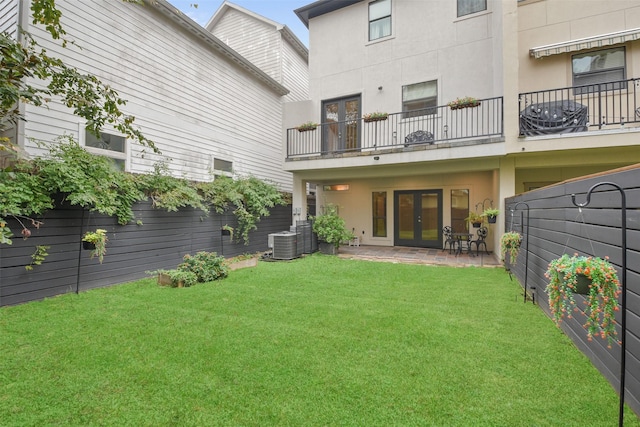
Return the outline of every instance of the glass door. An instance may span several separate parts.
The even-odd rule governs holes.
[[[359,135],[360,111],[360,95],[351,97],[327,101],[323,101],[322,113],[323,133],[323,144],[322,149],[323,153],[327,153],[340,152],[359,149],[360,145]]]
[[[442,190],[413,190],[409,191],[394,191],[394,245],[399,246],[428,247],[440,248],[442,244]]]

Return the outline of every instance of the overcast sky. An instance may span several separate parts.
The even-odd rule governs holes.
[[[234,0],[230,2],[267,18],[271,20],[285,25],[308,47],[308,30],[293,11],[298,8],[312,3],[316,0]],[[167,0],[196,22],[204,26],[223,2],[223,0]]]

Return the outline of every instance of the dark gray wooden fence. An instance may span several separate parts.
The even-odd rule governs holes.
[[[572,204],[571,195],[575,194],[577,203],[585,203],[586,194],[591,187],[602,182],[613,182],[624,189],[627,207],[627,313],[625,401],[640,415],[640,165],[631,167],[566,182],[532,191],[506,200],[507,210],[515,207],[513,217],[509,212],[505,215],[506,229],[523,232],[524,238],[517,262],[511,269],[521,285],[525,287],[525,265],[528,257],[527,288],[534,287],[533,293],[537,304],[550,316],[548,300],[545,291],[547,280],[544,276],[550,261],[566,253],[603,257],[608,256],[617,269],[621,279],[622,242],[621,223],[621,192],[611,185],[602,185],[593,190],[589,206],[579,209]],[[615,389],[619,390],[620,356],[620,345],[608,350],[606,340],[595,339],[589,343],[583,326],[585,319],[582,313],[575,313],[574,319],[564,319],[562,329],[587,356],[609,381]],[[529,228],[527,236],[527,205],[529,217]],[[576,301],[579,305],[583,296],[576,296]],[[620,312],[616,318],[620,323]],[[532,355],[533,364],[536,356]]]
[[[210,251],[228,257],[246,253],[262,252],[268,250],[268,234],[290,229],[292,219],[290,206],[273,208],[270,216],[262,219],[258,224],[258,229],[250,234],[249,245],[232,242],[229,236],[222,236],[221,227],[226,224],[236,228],[236,219],[231,213],[205,215],[201,210],[183,209],[177,212],[168,212],[152,208],[150,203],[139,203],[134,208],[136,218],[141,224],[118,225],[115,218],[98,214],[60,202],[56,208],[47,212],[40,218],[45,223],[37,230],[32,229],[32,236],[26,241],[16,235],[12,245],[0,245],[0,306],[16,304],[70,292],[77,292],[138,279],[146,276],[145,271],[175,268],[186,254],[193,254],[199,251]],[[95,258],[90,260],[90,251],[82,249],[82,236],[85,232],[101,228],[108,230],[107,253],[102,264]],[[49,255],[42,264],[29,271],[24,268],[29,264],[36,245],[50,246]],[[9,219],[9,226],[15,231],[22,229],[15,220]]]

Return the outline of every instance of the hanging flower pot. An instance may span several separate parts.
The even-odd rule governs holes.
[[[549,298],[549,306],[555,323],[559,325],[563,317],[571,318],[571,312],[578,309],[583,305],[577,306],[574,295],[585,291],[584,313],[587,318],[584,326],[587,330],[588,339],[591,340],[594,335],[608,340],[608,346],[617,341],[617,333],[615,327],[615,312],[619,310],[618,298],[621,292],[619,280],[615,268],[608,262],[608,258],[603,259],[599,258],[564,254],[562,257],[552,260],[545,275],[549,280],[546,290]]]
[[[518,232],[514,232],[513,231],[504,233],[501,237],[501,258],[503,262],[505,262],[507,253],[509,254],[509,258],[510,264],[515,264],[518,256],[521,245],[522,239],[522,235]]]
[[[496,223],[497,217],[498,213],[499,215],[499,209],[489,208],[485,209],[482,215],[482,216],[487,218],[488,223],[492,224]]]

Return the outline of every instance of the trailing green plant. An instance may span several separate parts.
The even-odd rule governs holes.
[[[212,182],[198,184],[199,189],[204,198],[219,214],[228,208],[232,208],[237,221],[237,226],[234,231],[236,241],[242,240],[246,246],[249,242],[249,233],[257,229],[257,224],[262,217],[270,216],[270,209],[278,205],[285,205],[287,201],[283,193],[278,190],[277,186],[267,181],[251,176],[234,179],[227,177],[218,177]]]
[[[227,277],[228,273],[224,257],[218,256],[216,252],[211,252],[201,251],[193,255],[188,254],[183,257],[183,262],[177,266],[178,270],[193,272],[197,277],[197,282],[209,282]]]
[[[608,348],[616,341],[617,332],[615,328],[615,312],[619,311],[618,298],[621,292],[620,285],[616,270],[608,261],[608,257],[603,258],[563,254],[560,258],[552,260],[545,275],[549,280],[546,290],[549,300],[549,306],[555,323],[559,326],[564,316],[571,318],[571,311],[579,311],[574,296],[577,290],[579,276],[585,276],[590,282],[585,301],[584,313],[587,318],[584,326],[587,330],[588,340],[591,341],[592,337],[597,336],[608,340]]]
[[[66,200],[73,205],[78,205],[91,211],[96,211],[106,215],[116,216],[120,224],[124,225],[134,218],[132,207],[134,203],[145,199],[145,195],[137,183],[133,175],[125,173],[117,169],[109,158],[91,154],[82,147],[68,134],[57,139],[55,143],[47,144],[41,144],[49,150],[49,156],[36,158],[32,161],[33,167],[33,173],[40,177],[40,181],[44,191],[51,197],[58,193],[64,194]]]
[[[41,145],[49,150],[49,156],[31,160],[19,159],[10,167],[0,171],[0,243],[9,244],[15,233],[10,229],[6,219],[11,216],[20,221],[24,232],[25,227],[20,219],[28,219],[54,207],[54,195],[61,194],[71,204],[104,214],[116,216],[120,224],[124,225],[134,219],[132,207],[137,202],[150,198],[154,207],[174,211],[181,207],[193,207],[207,214],[212,207],[220,213],[231,206],[239,223],[234,237],[248,245],[250,232],[256,229],[260,218],[269,215],[272,207],[286,204],[285,196],[272,184],[254,177],[234,179],[223,176],[210,182],[196,183],[170,175],[166,161],[155,164],[153,173],[135,175],[119,171],[108,158],[91,154],[69,136],[62,136],[54,143]]]
[[[33,267],[41,265],[42,263],[49,254],[47,252],[50,246],[41,245],[37,245],[35,251],[31,256],[32,260],[29,265],[25,266],[25,270],[29,271],[33,270]]]
[[[135,175],[136,184],[139,190],[143,192],[151,200],[154,207],[164,209],[168,211],[176,211],[180,208],[185,207],[191,207],[199,209],[208,215],[209,209],[205,202],[196,185],[188,180],[171,176],[168,165],[166,161],[161,161],[154,164],[154,171],[150,174]]]
[[[107,235],[107,231],[104,229],[97,229],[93,232],[88,230],[83,236],[82,241],[90,243],[94,245],[90,255],[92,259],[97,256],[101,264],[102,264],[104,256],[106,253],[106,244],[108,240]]]
[[[353,233],[347,229],[344,219],[339,216],[337,206],[329,203],[325,208],[324,213],[313,218],[313,230],[317,235],[319,240],[326,242],[337,248],[343,241],[347,241],[353,239]]]
[[[509,260],[511,264],[515,264],[518,256],[521,245],[522,239],[522,235],[518,232],[510,231],[512,232],[505,232],[501,237],[500,245],[501,255],[501,260],[505,263],[507,252],[509,255]]]

